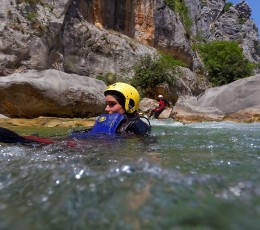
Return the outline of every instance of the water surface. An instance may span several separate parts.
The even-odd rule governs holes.
[[[113,138],[91,139],[79,142],[73,147],[69,147],[64,136],[55,145],[43,146],[0,145],[0,229],[125,229],[242,229],[260,229],[260,123],[244,124],[229,122],[223,122],[197,123],[185,125],[166,120],[162,121],[152,120],[153,128],[151,138]],[[39,135],[57,136],[57,130],[52,129],[46,130]],[[62,130],[62,135],[71,130]]]

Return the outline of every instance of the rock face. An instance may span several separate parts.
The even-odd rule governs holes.
[[[104,109],[104,97],[103,92],[106,86],[104,82],[90,78],[88,78],[74,74],[67,74],[63,72],[55,70],[46,70],[44,71],[30,71],[26,73],[18,73],[5,77],[0,77],[0,113],[12,117],[35,118],[41,116],[70,117],[86,117],[95,116],[101,113]]]
[[[246,57],[252,62],[260,62],[259,37],[258,30],[254,21],[250,19],[251,15],[251,9],[245,1],[243,1],[238,4],[231,7],[227,12],[222,15],[216,20],[212,26],[214,30],[211,36],[211,40],[225,40],[229,41],[230,40],[239,41]]]
[[[178,1],[183,7],[183,11],[171,9],[163,0],[63,0],[52,1],[44,0],[39,1],[7,0],[2,0],[0,6],[0,76],[11,76],[7,77],[0,77],[1,86],[0,113],[12,116],[25,117],[35,117],[41,115],[78,117],[91,116],[101,111],[102,98],[97,97],[105,86],[94,79],[109,73],[115,74],[122,79],[131,77],[133,73],[129,69],[145,55],[157,56],[157,50],[161,50],[186,63],[187,68],[178,68],[176,74],[176,83],[173,89],[168,90],[169,100],[175,102],[179,96],[180,99],[175,108],[186,103],[182,96],[194,97],[202,93],[208,86],[201,76],[203,64],[198,55],[192,48],[193,44],[200,41],[217,40],[231,40],[238,41],[248,59],[255,63],[260,62],[260,50],[258,30],[254,22],[250,19],[251,10],[245,0],[225,10],[226,0],[190,0]],[[193,22],[190,26],[185,23],[188,18]],[[220,116],[225,116],[226,111],[220,110]],[[69,87],[69,83],[76,86],[73,90]],[[65,73],[76,74],[69,78]],[[79,86],[83,86],[78,91],[75,89]],[[59,87],[55,87],[55,83],[59,83]],[[52,71],[50,76],[45,73]],[[200,106],[192,103],[190,106]],[[188,14],[184,14],[186,7]],[[208,110],[204,108],[204,115]],[[61,71],[57,73],[52,69]],[[14,98],[10,93],[16,94]],[[48,72],[36,72],[45,70]],[[90,92],[94,89],[94,95]],[[250,110],[253,114],[255,110]]]
[[[260,105],[260,74],[252,77],[241,79],[224,86],[207,89],[203,95],[198,98],[198,105],[202,107],[214,107],[219,109],[226,114],[231,114],[247,108],[258,106]]]
[[[99,1],[92,4],[92,1],[67,0],[51,1],[44,0],[39,4],[32,1],[18,1],[2,0],[0,8],[0,17],[4,19],[0,23],[0,75],[8,75],[18,71],[21,72],[30,69],[42,70],[47,69],[57,69],[69,73],[73,73],[90,77],[95,77],[109,72],[118,73],[123,69],[130,67],[136,63],[140,57],[147,54],[152,55],[157,51],[153,48],[139,43],[117,31],[106,30],[99,25],[99,28],[85,21],[91,17],[88,13],[94,12],[94,18],[98,18],[98,9],[103,11],[110,17],[110,9],[107,5],[112,5],[108,1],[106,5],[100,5],[106,9],[98,8]]]
[[[80,23],[77,21],[74,23],[70,23],[65,26],[63,45],[64,44],[63,50],[64,66],[64,71],[92,77],[96,77],[105,73],[120,73],[121,69],[126,69],[137,63],[140,57],[144,55],[150,55],[152,56],[156,54],[156,50],[154,48],[141,44],[133,42],[133,40],[122,34],[121,35],[109,32],[105,30],[99,29],[92,24],[85,22]]]
[[[239,42],[247,58],[257,63],[260,59],[258,32],[255,23],[250,19],[251,11],[245,0],[225,11],[225,0],[190,0],[180,1],[189,10],[186,16],[176,10],[171,10],[163,0],[126,0],[122,1],[116,0],[89,0],[25,1],[20,0],[14,1],[2,0],[0,8],[0,68],[0,75],[6,75],[31,69],[41,70],[48,69],[56,69],[66,72],[93,77],[110,72],[119,74],[136,63],[143,55],[157,53],[154,48],[162,50],[183,61],[193,71],[199,70],[202,64],[197,54],[192,50],[192,46],[198,39],[213,40],[235,40]],[[192,26],[188,26],[184,23],[189,17],[192,21]]]
[[[260,75],[255,75],[255,76],[239,80],[223,86],[209,89],[202,95],[198,97],[183,97],[179,99],[175,106],[173,110],[173,117],[178,120],[190,122],[191,121],[211,121],[232,120],[246,122],[260,121]]]

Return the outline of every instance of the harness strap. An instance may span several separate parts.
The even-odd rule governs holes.
[[[120,133],[126,132],[127,129],[132,127],[132,126],[137,120],[141,119],[145,119],[147,122],[147,124],[150,128],[151,126],[150,121],[147,117],[143,116],[138,116],[136,117],[132,118],[134,119],[129,120],[126,122],[121,126],[119,132],[120,130]]]

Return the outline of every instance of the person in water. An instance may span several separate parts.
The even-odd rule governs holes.
[[[159,106],[153,109],[150,114],[149,117],[150,119],[153,115],[157,120],[159,117],[159,116],[166,107],[169,107],[170,104],[169,103],[166,99],[164,99],[162,95],[158,95],[158,98]]]
[[[105,95],[106,108],[105,111],[109,114],[117,113],[125,115],[125,119],[120,125],[117,130],[118,133],[132,133],[138,135],[147,135],[151,132],[151,127],[149,121],[147,123],[142,120],[138,112],[140,99],[140,96],[137,90],[132,86],[128,84],[119,82],[108,86],[104,93]]]
[[[121,82],[117,82],[107,87],[104,92],[106,105],[105,110],[106,114],[102,114],[97,120],[97,121],[91,130],[86,130],[87,136],[90,132],[90,134],[100,133],[111,134],[133,134],[141,136],[149,135],[151,128],[149,121],[144,117],[141,117],[138,112],[139,104],[140,100],[140,96],[137,90],[132,86],[128,84]],[[70,137],[82,138],[85,135],[76,132],[71,134]],[[145,119],[148,121],[146,122],[142,121]]]
[[[140,96],[137,90],[132,86],[128,84],[122,82],[118,82],[107,87],[104,92],[106,105],[105,110],[106,114],[101,114],[92,128],[93,129],[78,132],[74,132],[69,135],[70,138],[75,138],[82,139],[99,134],[124,134],[131,133],[136,135],[145,136],[150,134],[151,128],[149,121],[149,119],[147,123],[142,120],[137,111],[139,107]],[[41,137],[35,136],[22,136],[8,129],[2,128],[0,126],[0,142],[7,143],[19,143],[26,144],[33,143],[52,144],[56,142],[48,138]],[[73,143],[70,142],[70,145],[73,146]]]

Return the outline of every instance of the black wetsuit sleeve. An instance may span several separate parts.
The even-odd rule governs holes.
[[[28,140],[16,133],[8,129],[0,127],[0,142],[7,143],[26,143]]]
[[[137,120],[134,120],[128,128],[127,131],[130,132],[131,132],[137,135],[144,136],[149,135],[149,134],[151,131],[151,126],[144,122],[140,119],[135,119]]]

